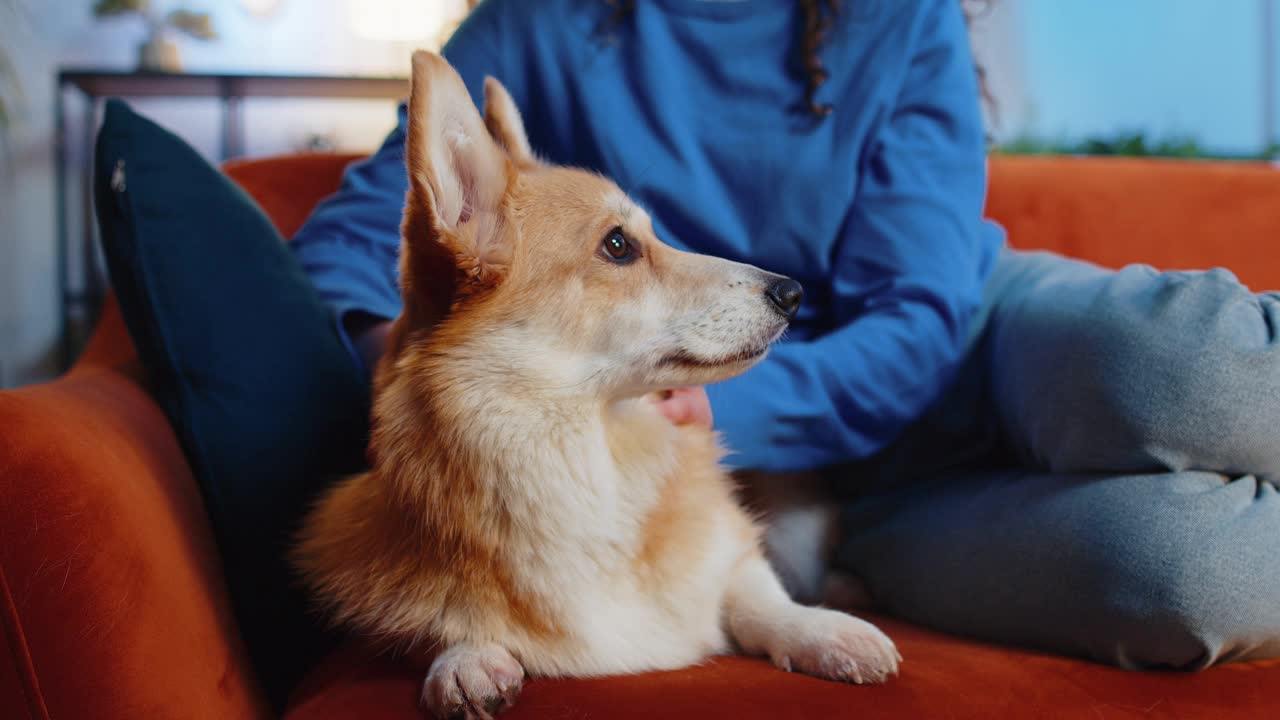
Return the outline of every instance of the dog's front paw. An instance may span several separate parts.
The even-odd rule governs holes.
[[[790,621],[780,626],[768,649],[771,660],[779,667],[788,671],[797,671],[820,678],[859,684],[884,682],[889,676],[897,673],[901,657],[892,641],[881,631],[870,623],[846,614],[823,608],[796,607]]]
[[[432,664],[422,690],[422,704],[430,715],[443,719],[489,720],[512,705],[521,688],[524,674],[523,668],[509,652],[495,644],[480,647],[456,646],[447,650],[436,658]]]

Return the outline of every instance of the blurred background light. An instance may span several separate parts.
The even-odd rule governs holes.
[[[348,16],[352,30],[357,35],[368,39],[390,42],[407,42],[439,39],[446,29],[459,21],[467,11],[467,0],[348,0]]]
[[[241,4],[250,14],[261,17],[269,16],[276,11],[282,2],[282,0],[241,0]]]

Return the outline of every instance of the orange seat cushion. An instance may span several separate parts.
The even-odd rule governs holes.
[[[1216,720],[1265,717],[1262,707],[1276,707],[1275,688],[1280,687],[1280,660],[1221,666],[1196,674],[1130,672],[1039,653],[980,644],[932,632],[894,620],[873,619],[895,640],[905,659],[901,675],[882,686],[851,686],[778,671],[764,660],[724,656],[699,667],[677,671],[595,679],[527,681],[520,699],[503,718],[630,719],[718,717],[748,719],[848,717],[861,720],[914,718],[985,719],[1004,717],[1033,718],[1203,718]],[[351,646],[327,658],[295,692],[286,720],[334,720],[355,717],[365,720],[407,720],[422,717],[416,703],[423,677],[418,670]]]

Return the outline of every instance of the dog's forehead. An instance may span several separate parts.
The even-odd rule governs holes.
[[[643,226],[648,219],[648,214],[610,180],[603,176],[579,169],[552,166],[542,168],[526,176],[529,193],[528,198],[534,206],[545,208],[551,204],[567,209],[594,214],[603,212],[620,219],[624,225]]]
[[[624,223],[629,224],[647,219],[647,213],[641,208],[628,196],[616,187],[610,187],[604,192],[603,204],[607,211],[621,218]]]

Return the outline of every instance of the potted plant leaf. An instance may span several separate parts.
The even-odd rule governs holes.
[[[6,131],[12,121],[16,108],[23,100],[22,91],[14,58],[11,54],[11,50],[0,42],[0,133]],[[17,24],[21,21],[25,21],[25,8],[20,0],[0,0],[0,22]]]
[[[156,11],[149,0],[97,0],[93,7],[93,14],[99,18],[126,16],[134,15],[142,18],[149,30],[148,38],[139,48],[138,70],[144,71],[177,73],[182,71],[179,49],[174,39],[175,34],[183,34],[199,40],[211,40],[217,37],[209,14],[180,8],[163,14]]]

